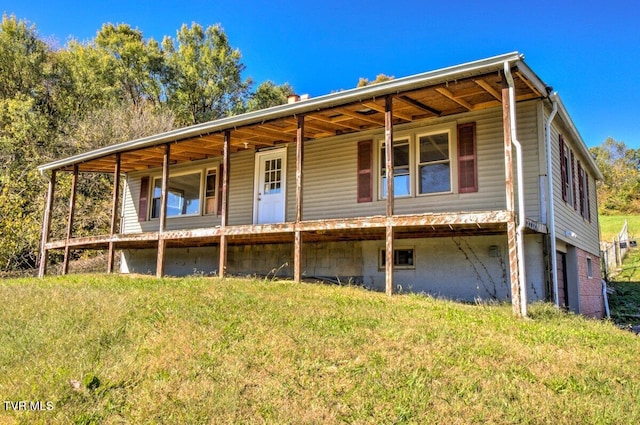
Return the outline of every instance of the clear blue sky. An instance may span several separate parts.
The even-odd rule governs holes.
[[[181,24],[196,22],[204,26],[220,23],[229,37],[231,45],[241,51],[246,70],[244,75],[259,83],[268,79],[279,84],[289,82],[299,94],[322,95],[336,90],[354,87],[360,77],[374,78],[379,73],[400,77],[513,51],[520,51],[531,68],[559,93],[587,145],[596,147],[608,136],[624,141],[630,148],[640,148],[640,6],[633,0],[571,1],[567,0],[483,1],[460,0],[456,1],[376,1],[326,0],[306,2],[273,0],[265,1],[146,0],[140,1],[2,0],[0,10],[35,24],[41,37],[54,40],[63,47],[70,37],[82,40],[92,39],[103,23],[126,23],[141,30],[145,37],[160,40],[165,34],[174,37]]]

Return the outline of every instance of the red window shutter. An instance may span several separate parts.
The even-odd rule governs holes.
[[[584,171],[579,160],[577,160],[577,167],[578,187],[579,199],[580,213],[584,218],[586,215],[585,208],[584,195],[585,197],[584,188]]]
[[[222,198],[223,184],[223,180],[224,164],[220,162],[219,166],[218,175],[217,180],[218,178],[218,184],[217,205],[217,215],[221,215],[222,213]]]
[[[458,126],[458,185],[460,193],[478,192],[477,173],[477,154],[476,149],[475,122],[464,124]]]
[[[577,212],[578,206],[578,205],[576,197],[577,192],[576,187],[576,183],[577,175],[575,165],[575,159],[573,151],[572,150],[570,155],[571,163],[571,185],[572,199],[574,208]]]
[[[586,213],[585,217],[590,223],[591,221],[591,211],[590,202],[589,181],[589,176],[585,171],[585,180],[586,188],[585,186],[586,194]]]
[[[148,200],[149,192],[149,177],[141,177],[140,188],[139,205],[138,212],[138,221],[146,221],[147,219]]]
[[[562,194],[562,198],[566,203],[568,199],[567,186],[567,162],[564,139],[562,135],[560,135],[559,138],[560,165],[561,183]]]
[[[373,144],[372,140],[358,141],[357,174],[357,203],[372,202],[373,198]]]

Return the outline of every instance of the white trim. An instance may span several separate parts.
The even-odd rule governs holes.
[[[458,170],[457,165],[458,161],[457,148],[457,123],[453,120],[452,122],[429,128],[422,132],[416,132],[414,136],[415,142],[415,164],[414,168],[415,176],[414,180],[416,197],[421,197],[448,194],[458,193]],[[419,192],[420,146],[420,137],[445,133],[448,135],[448,145],[449,181],[450,187],[448,191],[421,193]],[[439,161],[442,163],[448,162],[446,161]]]

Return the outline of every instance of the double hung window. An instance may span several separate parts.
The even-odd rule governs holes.
[[[393,141],[393,173],[394,193],[396,197],[403,196],[407,196],[411,195],[410,148],[409,139]],[[386,149],[384,143],[382,143],[380,152],[381,188],[381,197],[386,198],[387,193],[386,160]]]
[[[451,190],[451,174],[448,133],[439,133],[435,134],[418,136],[419,148],[418,179],[419,187],[418,192],[421,194],[447,192]]]

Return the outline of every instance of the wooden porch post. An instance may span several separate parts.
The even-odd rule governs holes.
[[[304,132],[304,116],[300,114],[297,118],[296,149],[296,224],[300,223],[303,218],[303,192],[302,188],[303,180]],[[301,256],[302,252],[302,235],[300,230],[297,227],[295,231],[294,254],[294,281],[300,283],[302,276]]]
[[[225,276],[227,264],[227,238],[225,233],[228,222],[229,196],[228,198],[229,182],[230,154],[230,144],[231,134],[229,129],[224,132],[223,155],[223,159],[222,176],[219,177],[222,179],[221,208],[221,229],[219,249],[219,270],[218,274],[221,278]]]
[[[75,211],[75,207],[77,187],[77,182],[79,173],[79,169],[77,163],[73,169],[73,173],[71,191],[70,196],[69,209],[69,213],[67,225],[66,239],[65,246],[62,274],[65,275],[68,273],[70,256],[70,250],[69,243],[72,236],[73,230],[73,224]]]
[[[164,275],[165,269],[165,259],[166,241],[163,234],[166,230],[168,189],[169,172],[170,158],[170,145],[166,143],[163,161],[163,168],[161,194],[161,200],[159,222],[158,247],[156,277],[161,279]]]
[[[118,215],[118,207],[120,191],[119,189],[120,185],[121,159],[121,154],[116,152],[116,160],[114,172],[114,182],[112,204],[112,212],[110,230],[110,236],[108,258],[107,272],[110,274],[114,271],[115,256],[114,243],[113,239],[116,232],[116,228]]]
[[[386,212],[387,222],[386,226],[385,261],[385,291],[388,296],[393,294],[393,283],[394,278],[393,274],[394,256],[394,230],[390,220],[394,213],[394,174],[393,167],[394,163],[393,140],[393,127],[392,96],[387,96],[385,100],[385,150],[386,172],[387,183]]]
[[[515,205],[512,142],[510,111],[516,105],[511,105],[509,97],[509,87],[506,78],[503,73],[502,80],[502,97],[503,119],[505,171],[506,208],[509,214],[507,225],[507,233],[511,287],[512,307],[513,311],[516,316],[521,316],[521,305],[519,282],[519,255],[517,245],[517,238],[515,216]]]
[[[51,221],[51,214],[53,207],[55,191],[56,177],[56,171],[53,170],[49,181],[47,197],[43,218],[41,239],[40,252],[40,259],[38,275],[41,279],[45,276],[47,271],[48,253],[46,246],[49,240]]]

